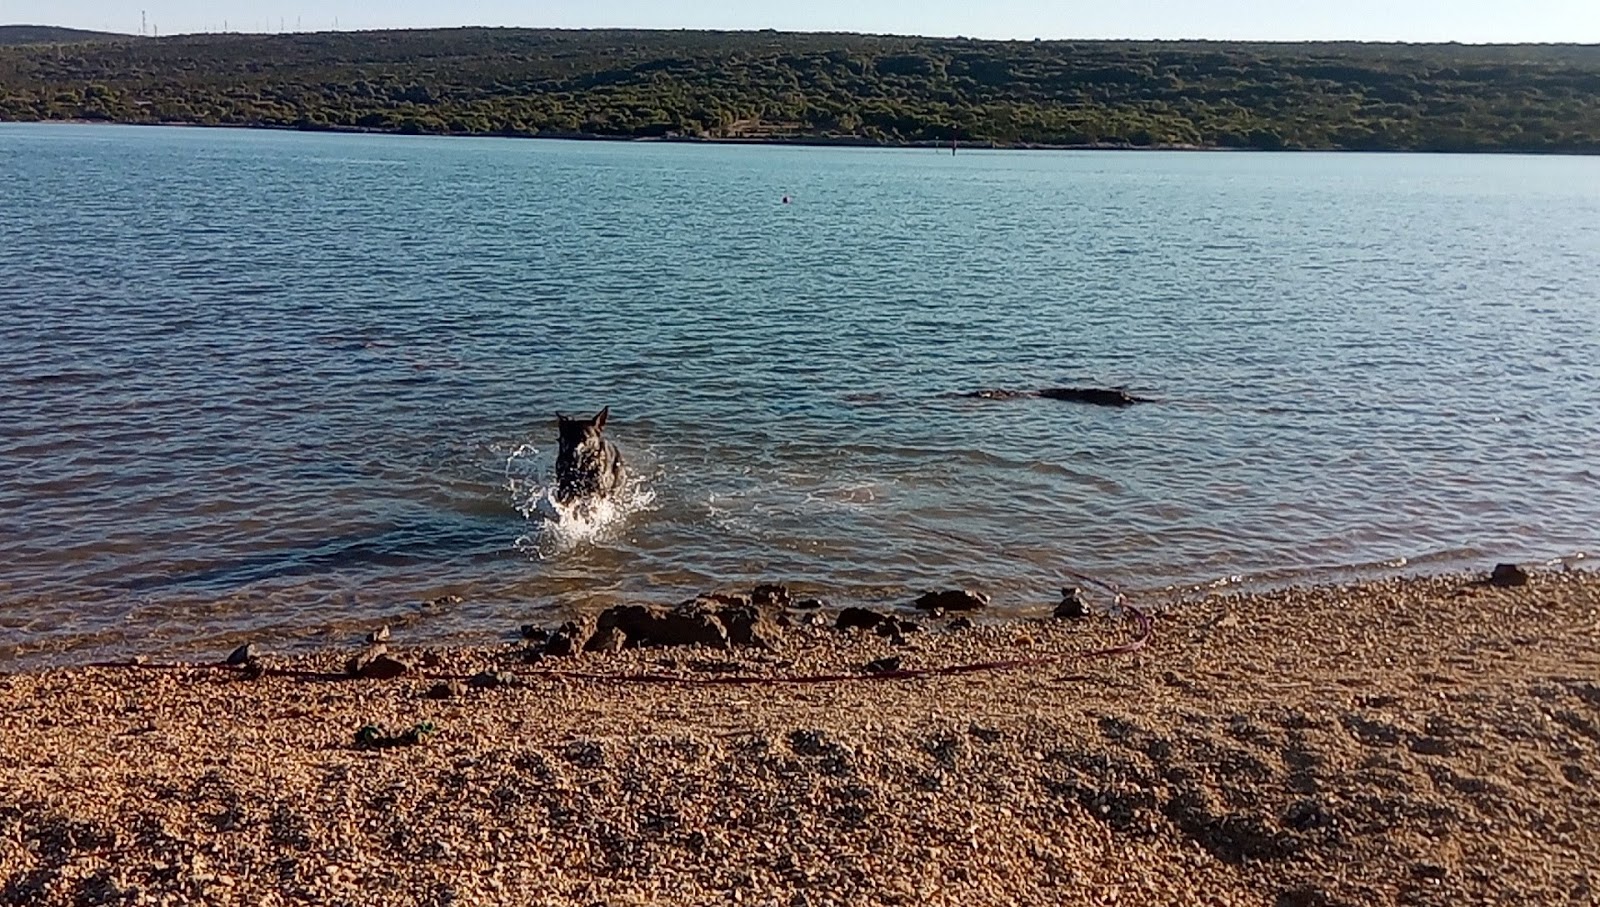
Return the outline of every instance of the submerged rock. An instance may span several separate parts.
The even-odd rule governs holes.
[[[917,599],[912,605],[920,610],[954,612],[981,610],[988,607],[991,598],[985,594],[968,590],[946,590],[937,592],[928,592]]]
[[[958,395],[967,399],[1004,400],[1027,398],[1038,398],[1108,407],[1123,407],[1155,401],[1134,395],[1120,388],[1074,387],[1058,387],[1034,390],[983,389]]]

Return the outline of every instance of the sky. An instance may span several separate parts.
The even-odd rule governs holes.
[[[992,38],[1200,38],[1250,40],[1337,40],[1600,43],[1600,0],[1159,0],[724,0],[314,0],[0,0],[0,24],[40,24],[139,33],[141,9],[151,29],[164,34],[201,31],[275,31],[460,26],[703,28],[845,31]]]

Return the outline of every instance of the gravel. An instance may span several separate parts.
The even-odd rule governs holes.
[[[791,626],[770,650],[628,649],[526,663],[520,648],[393,652],[414,669],[394,679],[337,679],[351,653],[332,651],[292,661],[261,657],[262,676],[222,667],[62,669],[0,678],[0,904],[990,904],[1313,904],[1596,903],[1600,890],[1600,578],[1588,573],[1534,573],[1525,587],[1497,588],[1458,575],[1197,599],[1160,610],[1151,647],[1131,658],[1083,660],[1071,654],[1124,642],[1131,626],[1110,617],[976,625],[886,638],[870,631]],[[898,658],[903,669],[1049,656],[1058,662],[1010,671],[888,681],[860,671],[865,663]],[[818,684],[724,684],[719,681],[849,673],[860,680]],[[448,685],[487,672],[494,685]],[[630,682],[642,673],[685,682]]]

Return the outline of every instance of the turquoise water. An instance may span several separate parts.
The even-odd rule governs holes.
[[[1048,609],[1068,567],[1145,591],[1210,583],[1318,581],[1364,571],[1578,557],[1600,542],[1600,160],[1532,157],[903,151],[450,139],[56,125],[0,125],[0,665],[149,653],[211,653],[242,637],[283,648],[342,640],[383,621],[406,618],[403,641],[495,639],[522,623],[626,599],[672,600],[709,587],[778,579],[842,602],[898,602],[936,585],[977,585],[1010,614]],[[612,520],[552,527],[538,498],[553,455],[554,415],[601,408],[638,481]],[[1116,411],[1045,400],[967,401],[951,392],[1080,384],[1124,385],[1159,402]]]

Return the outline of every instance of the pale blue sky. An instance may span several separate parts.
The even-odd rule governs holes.
[[[130,32],[139,31],[141,8],[160,33],[228,29],[240,31],[315,30],[340,29],[475,25],[509,25],[539,27],[612,27],[834,30],[1005,38],[1199,38],[1284,40],[1333,39],[1489,42],[1555,41],[1600,42],[1600,0],[1167,0],[745,0],[386,0],[382,3],[327,0],[0,0],[0,23],[33,23]]]

